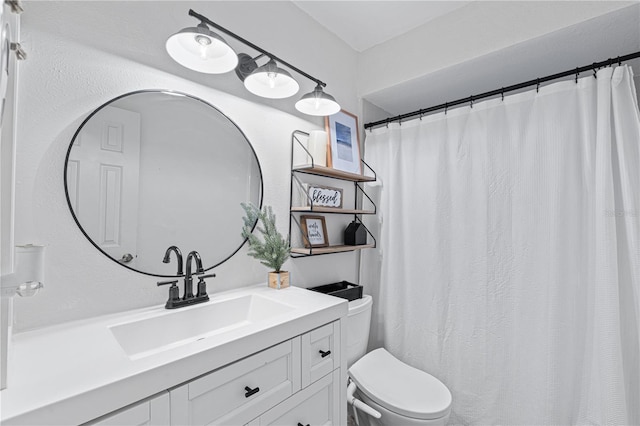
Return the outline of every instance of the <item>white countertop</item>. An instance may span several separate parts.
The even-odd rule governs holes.
[[[129,359],[108,327],[116,324],[163,313],[173,313],[159,306],[69,323],[14,335],[10,349],[8,370],[8,388],[0,392],[0,423],[5,424],[37,425],[76,424],[83,423],[173,387],[246,356],[301,334],[309,330],[347,315],[347,301],[341,299],[294,287],[276,290],[260,285],[210,295],[211,303],[250,294],[255,294],[291,306],[292,310],[241,328],[135,359]],[[177,310],[197,309],[202,304]]]

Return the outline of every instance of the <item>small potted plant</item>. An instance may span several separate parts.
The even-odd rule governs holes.
[[[275,217],[270,206],[263,207],[262,211],[253,204],[240,203],[246,214],[243,218],[242,237],[247,239],[249,244],[249,256],[256,258],[264,265],[274,270],[269,273],[268,283],[269,287],[277,289],[285,288],[289,286],[289,271],[281,271],[282,266],[289,257],[290,253],[290,246],[288,242],[288,236],[286,239],[277,231],[275,223]],[[255,224],[258,233],[262,234],[263,240],[261,240],[251,231]]]

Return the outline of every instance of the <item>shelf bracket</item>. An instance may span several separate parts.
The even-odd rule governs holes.
[[[313,199],[309,196],[308,192],[308,189],[302,181],[297,177],[295,173],[292,173],[292,179],[296,182],[297,188],[298,189],[303,193],[304,193],[308,204],[309,205],[312,211],[314,206]]]
[[[372,233],[363,222],[357,215],[354,215],[354,221],[356,221],[360,223],[364,228],[369,235],[373,240],[373,248],[376,248],[377,246],[377,241],[373,234]]]
[[[303,244],[305,245],[309,245],[309,255],[313,255],[313,247],[311,247],[311,244],[308,238],[305,234],[300,223],[294,214],[290,213],[290,216],[296,224],[304,242]],[[307,255],[297,255],[297,254],[294,256],[294,253],[291,253],[291,256],[294,257],[306,256]],[[291,239],[291,234],[290,232],[289,239],[290,241]]]

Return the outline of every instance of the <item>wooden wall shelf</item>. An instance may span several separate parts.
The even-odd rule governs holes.
[[[373,248],[376,246],[373,244],[368,244],[364,245],[350,246],[345,245],[341,245],[325,247],[305,248],[292,248],[290,253],[294,254],[305,255],[305,256],[325,254],[346,252],[360,250],[369,248]]]

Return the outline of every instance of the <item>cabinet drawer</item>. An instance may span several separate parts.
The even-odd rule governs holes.
[[[153,426],[166,426],[170,425],[170,419],[169,396],[168,392],[163,393],[150,399],[122,409],[85,424],[95,426],[119,426],[123,425],[140,426],[146,425]]]
[[[340,403],[339,398],[340,370],[338,369],[320,379],[277,406],[262,415],[246,426],[284,425],[297,426],[301,425],[306,426],[331,425],[338,424]]]
[[[302,387],[305,387],[339,367],[340,357],[340,322],[336,321],[311,331],[301,336],[302,374]]]
[[[172,424],[204,425],[209,424],[241,424],[282,401],[300,389],[299,368],[299,338],[295,338],[213,372],[171,391]]]

